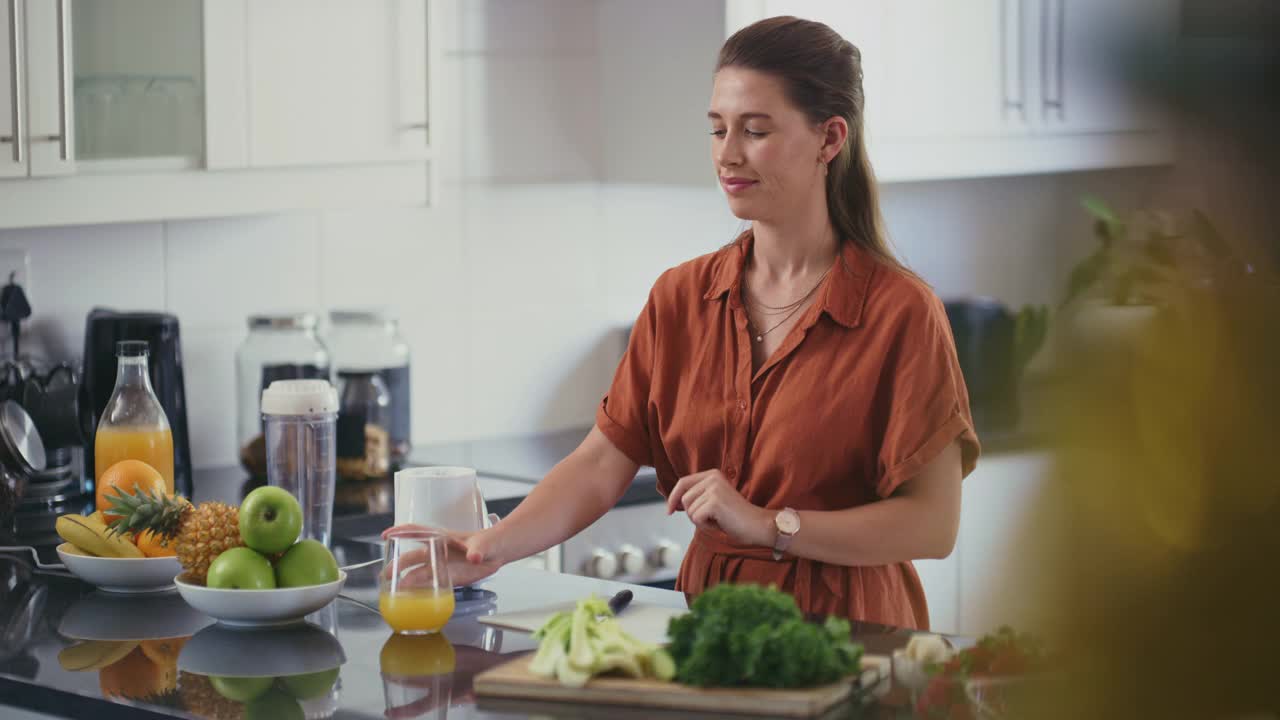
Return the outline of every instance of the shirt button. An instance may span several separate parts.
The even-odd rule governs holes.
[[[736,478],[736,469],[731,466],[726,469],[726,476],[730,479]]]
[[[744,400],[740,399],[739,398],[738,405],[739,409],[742,410],[746,410],[747,406],[746,402]]]

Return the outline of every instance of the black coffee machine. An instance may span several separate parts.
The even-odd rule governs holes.
[[[1019,421],[1018,388],[1018,374],[1015,368],[1015,317],[1006,306],[989,298],[967,298],[946,301],[945,308],[955,342],[958,358],[968,391],[972,416],[978,432],[1011,430]]]
[[[86,437],[92,439],[98,421],[106,407],[115,385],[117,369],[116,343],[125,340],[146,341],[150,347],[149,373],[152,385],[171,427],[174,447],[174,482],[176,492],[192,497],[192,466],[186,408],[182,357],[178,320],[171,314],[140,312],[120,312],[96,307],[87,317],[83,360],[84,366],[81,390],[81,421]],[[90,440],[85,449],[85,466],[91,472],[94,467],[93,444]]]

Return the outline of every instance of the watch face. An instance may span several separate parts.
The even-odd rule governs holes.
[[[776,525],[780,532],[790,535],[796,533],[799,528],[799,520],[798,515],[794,512],[783,511],[776,517]]]

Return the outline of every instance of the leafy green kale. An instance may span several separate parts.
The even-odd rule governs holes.
[[[831,617],[821,626],[806,622],[791,596],[775,589],[752,585],[720,584],[696,598],[688,614],[671,620],[668,632],[671,642],[668,649],[676,664],[676,681],[698,686],[745,686],[786,688],[805,687],[834,682],[858,671],[863,648],[850,641],[850,626],[847,620]]]

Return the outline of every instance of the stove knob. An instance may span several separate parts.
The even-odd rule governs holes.
[[[618,554],[623,575],[624,574],[633,576],[643,574],[647,568],[647,563],[642,551],[633,545],[628,544],[621,547]]]
[[[618,559],[615,554],[602,549],[596,549],[587,563],[587,575],[593,577],[604,579],[610,579],[618,575]]]
[[[678,568],[682,560],[683,548],[679,544],[669,541],[662,541],[653,552],[653,564],[656,569],[674,569]]]

